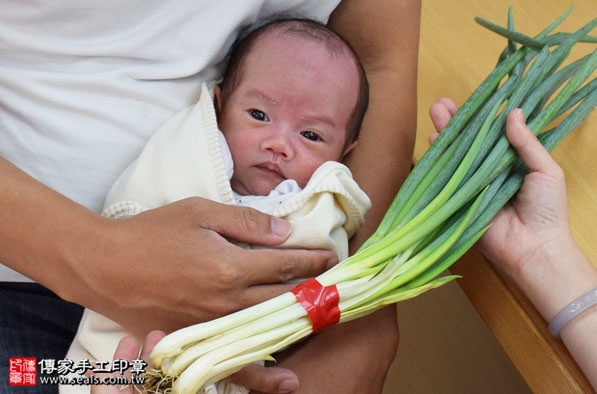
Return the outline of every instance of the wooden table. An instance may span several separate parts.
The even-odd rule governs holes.
[[[572,3],[568,0],[424,0],[423,4],[419,75],[419,107],[417,141],[415,149],[415,159],[419,159],[427,148],[427,137],[433,129],[428,116],[428,109],[439,97],[449,96],[460,105],[494,67],[498,56],[505,45],[505,40],[475,23],[473,18],[478,16],[502,25],[506,24],[508,6],[512,4],[516,29],[533,36],[564,12]],[[524,296],[484,258],[475,252],[470,252],[452,267],[451,271],[464,276],[458,283],[534,393],[547,393],[594,392],[560,341],[552,339],[547,330],[547,324]],[[565,170],[569,197],[570,217],[574,237],[593,263],[597,264],[597,158],[597,110],[586,122],[555,149],[552,155]],[[577,0],[572,13],[558,30],[573,31],[597,16],[597,0]],[[590,45],[583,45],[572,53],[571,59],[588,52]]]

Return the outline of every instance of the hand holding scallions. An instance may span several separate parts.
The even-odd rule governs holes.
[[[165,333],[156,330],[148,333],[145,339],[142,347],[140,347],[137,339],[131,336],[124,337],[119,343],[114,355],[113,360],[126,360],[130,362],[138,358],[149,363],[149,355],[158,341],[165,336]],[[105,385],[90,385],[90,394],[139,394],[143,390],[139,387],[129,386]],[[130,370],[128,370],[126,377],[130,380]],[[111,376],[119,377],[115,371]],[[99,375],[100,378],[106,377]]]
[[[228,378],[232,382],[262,392],[279,393],[290,392],[299,385],[298,378],[292,371],[286,369],[275,367],[266,367],[256,364],[252,364]],[[115,360],[126,360],[130,362],[138,358],[150,364],[149,355],[159,340],[165,336],[164,332],[155,330],[148,333],[141,348],[137,339],[131,336],[124,337],[119,343],[113,358]],[[137,386],[97,385],[92,385],[90,388],[90,394],[140,394],[145,392],[143,387]],[[130,379],[130,369],[125,376]],[[115,377],[120,377],[116,372],[112,374]],[[103,379],[106,376],[98,376]]]
[[[483,254],[496,264],[510,276],[515,277],[534,254],[539,253],[542,246],[551,245],[555,240],[565,244],[572,240],[568,219],[567,198],[563,171],[524,123],[524,118],[521,109],[515,109],[509,114],[507,122],[507,137],[531,172],[527,175],[521,188],[511,202],[507,203],[492,221],[492,225],[480,240],[478,244]],[[429,112],[437,132],[430,135],[430,143],[434,141],[456,110],[456,104],[449,99],[443,98],[432,106]]]
[[[565,180],[563,171],[525,124],[520,110],[513,110],[507,118],[507,135],[510,142],[530,170],[516,196],[492,219],[492,225],[478,243],[479,250],[517,283],[538,309],[546,321],[550,321],[557,312],[569,302],[597,285],[597,270],[578,247],[572,237],[569,224]],[[597,343],[594,339],[597,334],[597,308],[593,307],[568,323],[560,333],[563,341],[595,389],[597,389],[597,364],[591,355],[597,354]],[[434,140],[458,108],[450,99],[442,98],[430,108],[430,115],[438,133],[431,134],[430,143]]]
[[[482,251],[512,278],[536,306],[546,321],[550,321],[556,313],[577,297],[597,287],[597,270],[578,247],[571,235],[569,224],[564,172],[545,150],[534,135],[525,127],[519,112],[508,118],[508,138],[531,172],[526,177],[520,190],[511,203],[503,208],[493,221],[493,225],[481,240]],[[597,353],[597,307],[593,308],[571,320],[560,334],[565,344],[593,386],[597,391],[597,364],[593,356]]]

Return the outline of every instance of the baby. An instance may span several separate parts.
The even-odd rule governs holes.
[[[138,158],[119,178],[110,191],[106,200],[104,215],[114,218],[123,218],[191,196],[198,196],[229,204],[249,206],[290,221],[293,231],[282,247],[333,249],[341,260],[348,257],[348,240],[364,222],[364,216],[371,202],[354,181],[348,168],[338,162],[356,146],[358,134],[368,101],[368,86],[364,72],[354,52],[340,37],[319,23],[300,19],[287,19],[271,22],[251,31],[234,45],[221,83],[212,88],[203,83],[198,104],[179,112],[153,135]],[[87,309],[67,358],[74,359],[110,360],[119,341],[127,333],[113,321]],[[63,393],[74,387],[61,387]]]

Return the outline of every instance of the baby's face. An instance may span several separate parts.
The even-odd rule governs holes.
[[[266,195],[285,179],[294,179],[303,188],[316,169],[326,161],[338,161],[357,144],[345,145],[349,120],[357,100],[359,85],[356,65],[344,54],[331,54],[323,44],[318,44],[302,39],[266,35],[256,43],[243,64],[237,86],[222,100],[219,89],[215,90],[219,111],[219,127],[223,132],[229,145],[234,163],[234,173],[231,183],[234,190],[243,195]]]

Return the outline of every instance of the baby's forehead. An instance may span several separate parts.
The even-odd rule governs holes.
[[[358,85],[358,61],[348,46],[337,37],[324,30],[315,32],[309,30],[299,29],[284,25],[282,26],[273,26],[259,35],[248,49],[241,64],[243,70],[247,65],[247,58],[275,59],[279,60],[281,56],[289,56],[295,60],[298,65],[312,64],[314,59],[321,59],[319,66],[329,70],[335,69],[337,73],[342,74],[347,72],[355,77],[354,83]]]
[[[338,36],[326,27],[322,25],[317,25],[305,23],[298,21],[291,21],[267,26],[255,41],[257,43],[262,40],[267,41],[271,40],[281,42],[290,45],[303,42],[307,42],[324,47],[327,50],[333,53],[344,53],[348,55],[350,51],[346,43]]]

